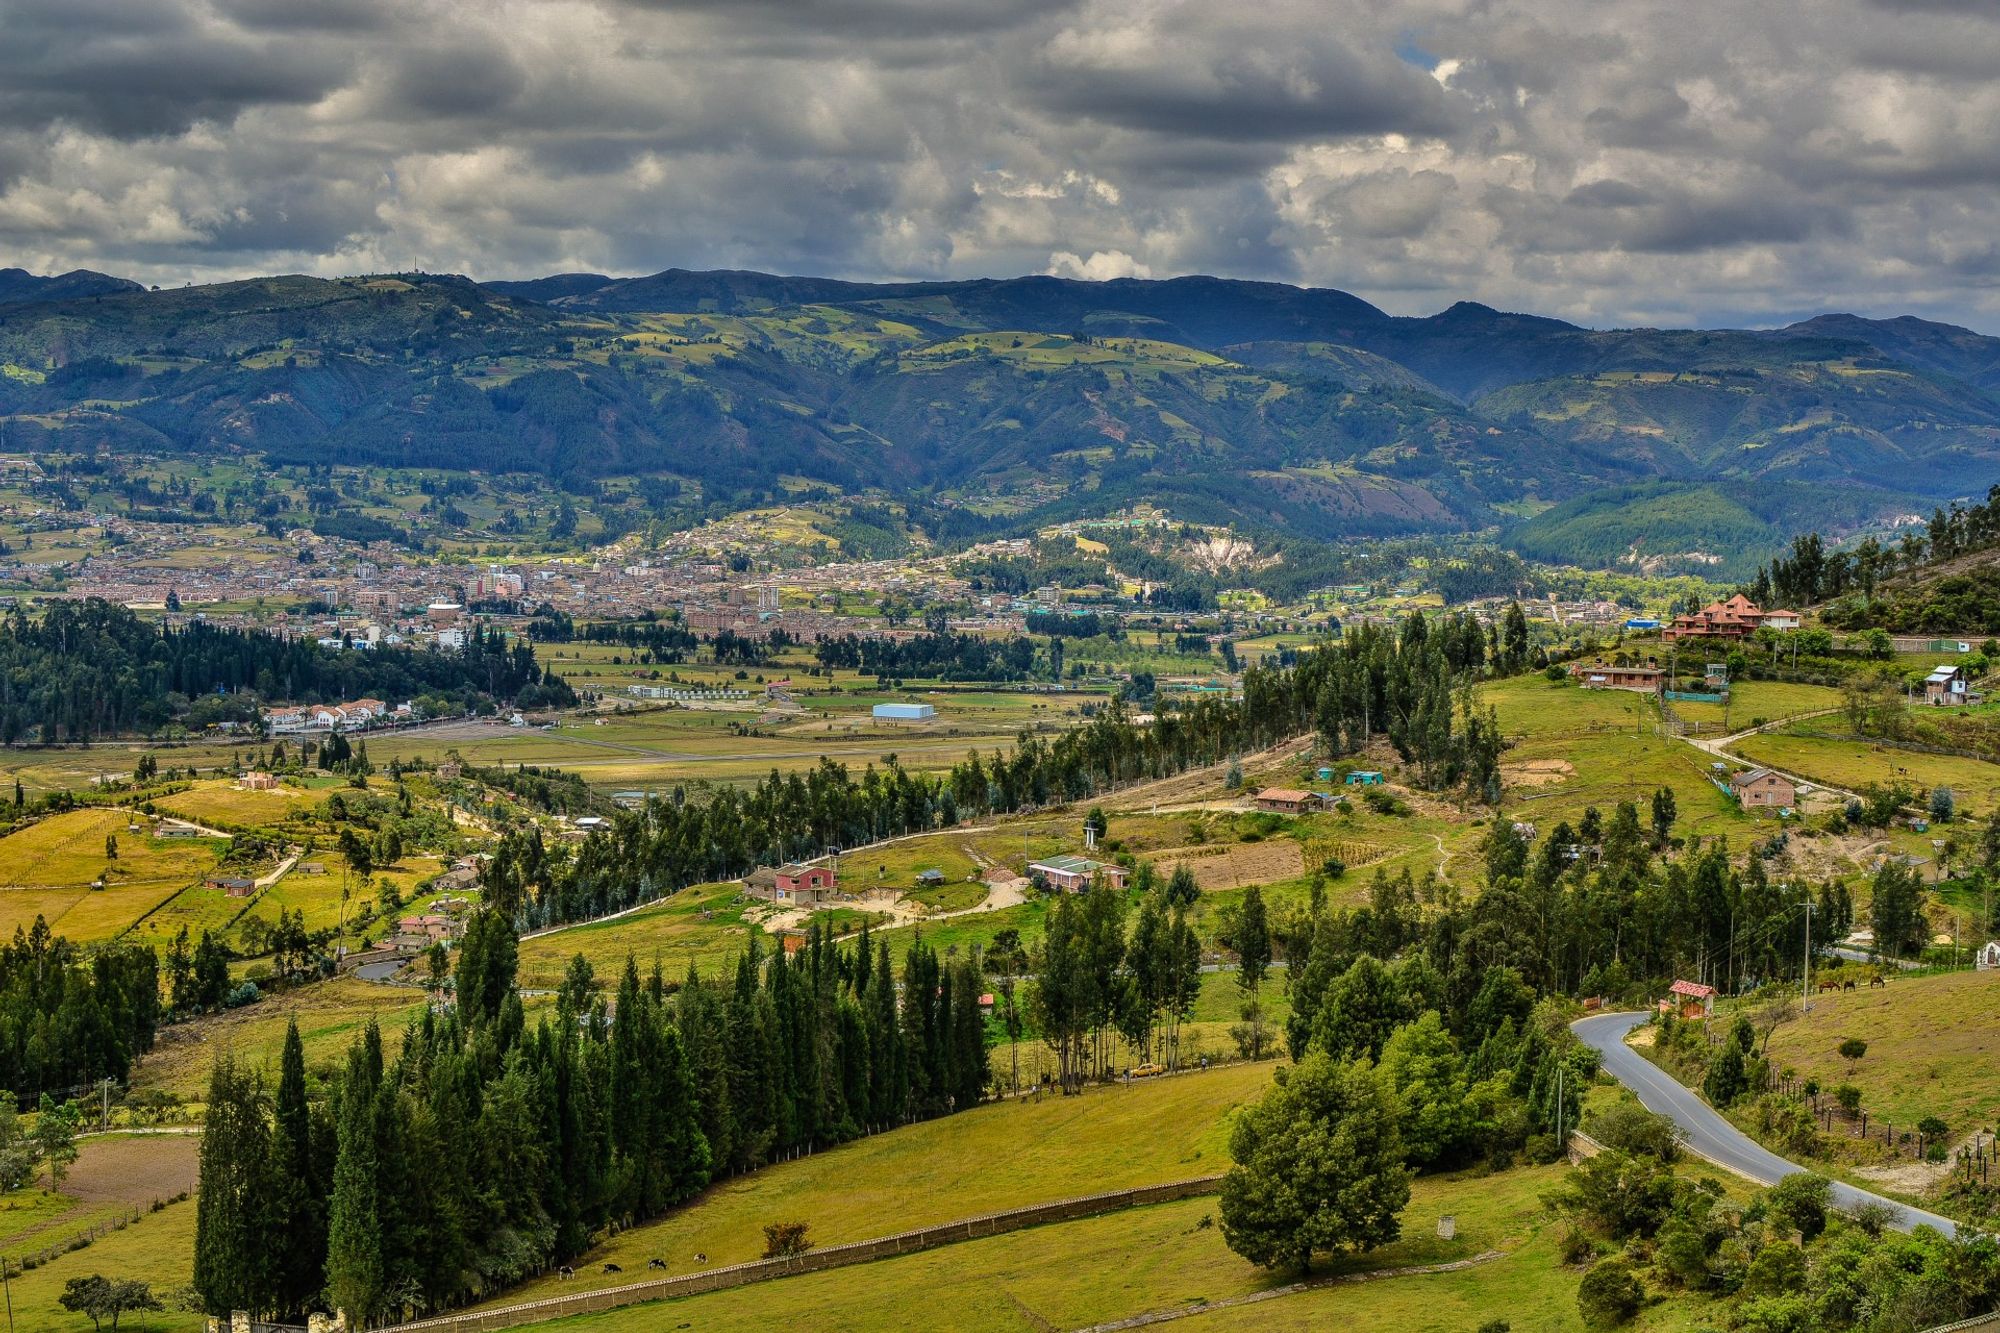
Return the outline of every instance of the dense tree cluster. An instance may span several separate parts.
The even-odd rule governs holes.
[[[1036,644],[1021,635],[1002,640],[944,630],[920,634],[899,640],[851,635],[820,638],[814,653],[823,667],[857,670],[883,678],[936,678],[948,681],[1022,681],[1030,678],[1036,666]]]
[[[26,1097],[78,1088],[108,1076],[122,1082],[134,1058],[152,1048],[160,1013],[157,962],[150,947],[114,944],[86,956],[74,943],[53,934],[39,915],[30,930],[17,929],[12,941],[0,949],[0,1087]]]
[[[580,955],[563,981],[555,1013],[528,1029],[514,985],[515,937],[504,916],[488,911],[476,916],[458,961],[455,1008],[414,1018],[393,1062],[371,1024],[327,1088],[309,1086],[296,1029],[288,1033],[276,1096],[226,1055],[214,1066],[202,1155],[194,1283],[207,1309],[293,1315],[328,1304],[364,1318],[420,1315],[479,1298],[582,1253],[602,1229],[655,1217],[714,1179],[892,1126],[971,1107],[986,1093],[988,1066],[976,959],[943,960],[921,938],[910,944],[898,979],[887,946],[863,935],[845,948],[816,931],[797,955],[744,953],[729,979],[642,977],[631,959],[609,997]]]
[[[525,643],[509,647],[499,632],[476,631],[462,652],[433,652],[408,648],[326,649],[312,641],[194,622],[177,629],[143,620],[130,610],[98,599],[56,601],[32,619],[19,609],[0,624],[0,742],[71,742],[160,728],[188,711],[192,700],[219,693],[250,692],[268,701],[323,702],[374,696],[388,700],[433,699],[464,707],[504,700],[528,707],[574,702],[574,694],[562,679],[542,669]]]

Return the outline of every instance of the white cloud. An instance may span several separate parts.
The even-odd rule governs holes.
[[[625,274],[681,266],[744,266],[860,278],[1213,272],[1344,287],[1399,313],[1424,313],[1461,298],[1595,322],[1771,322],[1827,306],[1927,314],[2000,329],[2000,95],[1997,11],[1918,0],[1687,0],[1274,0],[1226,8],[1191,0],[992,0],[972,11],[915,0],[328,0],[305,9],[276,0],[157,0],[140,14],[117,0],[0,0],[0,263],[95,267],[156,282],[408,263],[499,278],[585,266]]]
[[[1150,268],[1122,251],[1093,251],[1086,260],[1071,252],[1059,251],[1051,254],[1043,273],[1052,276],[1097,281],[1125,278],[1148,278],[1153,275]]]

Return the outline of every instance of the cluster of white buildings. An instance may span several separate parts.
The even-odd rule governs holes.
[[[412,703],[405,702],[392,707],[377,699],[365,698],[342,704],[301,705],[271,708],[263,711],[262,716],[267,733],[273,735],[324,733],[357,731],[388,722],[410,721],[416,719]]]

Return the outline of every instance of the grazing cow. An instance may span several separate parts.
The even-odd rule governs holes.
[[[622,1268],[616,1263],[604,1263],[602,1271],[607,1274],[622,1272]]]
[[[696,1264],[706,1264],[707,1258],[706,1253],[697,1253],[694,1257]]]
[[[1842,990],[1849,991],[1857,989],[1857,984],[1853,979],[1848,979],[1843,983]]]
[[[1870,983],[1870,988],[1882,987],[1886,988],[1887,983],[1885,978],[1879,974],[1871,978]]]
[[[559,1280],[568,1280],[574,1277],[575,1273],[574,1268],[568,1265],[562,1265],[558,1270],[558,1274]]]
[[[656,1257],[649,1260],[647,1265],[648,1269],[666,1270],[667,1266],[664,1260]]]
[[[1822,993],[1830,991],[1838,991],[1840,988],[1840,982],[1833,980],[1823,980],[1817,987],[1818,991]]]

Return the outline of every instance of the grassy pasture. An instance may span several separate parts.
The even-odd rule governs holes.
[[[1818,782],[1856,790],[1870,783],[1886,785],[1898,781],[1925,788],[1949,786],[1956,795],[1961,816],[1976,811],[1983,815],[2000,805],[2000,765],[1955,756],[1935,755],[1858,741],[1831,740],[1779,730],[1745,738],[1731,749],[1747,760],[1777,767]]]
[[[1830,687],[1786,682],[1749,680],[1732,685],[1729,704],[1675,702],[1674,711],[1687,721],[1704,723],[1704,729],[1725,726],[1740,729],[1814,710],[1841,706],[1841,691]]]
[[[1938,1115],[1958,1134],[2000,1118],[2000,1035],[1991,1018],[2000,997],[2000,978],[1988,972],[1965,971],[1909,978],[1891,976],[1888,987],[1815,995],[1810,1013],[1779,1026],[1770,1038],[1770,1053],[1777,1064],[1792,1067],[1830,1088],[1847,1081],[1860,1088],[1871,1117],[1912,1124],[1925,1115]],[[1868,1042],[1868,1053],[1852,1066],[1836,1052],[1840,1043],[1851,1036]]]
[[[164,1088],[196,1102],[204,1098],[214,1057],[222,1051],[232,1051],[238,1060],[267,1068],[269,1085],[275,1086],[278,1060],[289,1018],[297,1017],[309,1068],[333,1065],[373,1016],[381,1024],[386,1048],[392,1052],[399,1046],[404,1018],[424,1003],[420,992],[342,977],[286,992],[282,1002],[265,1001],[163,1031],[161,1042],[135,1068],[131,1081],[134,1090]]]
[[[1003,1235],[851,1268],[564,1321],[548,1327],[583,1330],[745,1329],[792,1326],[839,1330],[881,1328],[884,1311],[923,1309],[949,1290],[952,1327],[973,1330],[1076,1328],[1157,1311],[1187,1312],[1199,1327],[1315,1328],[1340,1323],[1376,1328],[1462,1330],[1504,1310],[1517,1329],[1576,1331],[1582,1327],[1573,1296],[1580,1275],[1555,1261],[1557,1230],[1538,1199],[1560,1179],[1561,1168],[1523,1168],[1501,1174],[1419,1180],[1404,1216],[1404,1239],[1368,1255],[1334,1261],[1315,1270],[1320,1277],[1447,1262],[1497,1248],[1503,1258],[1458,1272],[1333,1285],[1244,1305],[1223,1304],[1288,1284],[1293,1275],[1260,1270],[1229,1251],[1214,1225],[1215,1199],[1199,1198]],[[1646,1312],[1637,1326],[1651,1331],[1691,1327],[1705,1303],[1678,1302]],[[1448,1212],[1458,1221],[1453,1241],[1438,1240],[1434,1223]]]
[[[128,814],[122,810],[84,809],[52,816],[0,839],[0,932],[10,934],[15,926],[29,926],[39,913],[53,929],[81,943],[110,938],[205,874],[218,860],[217,843],[207,839],[165,840],[128,832]],[[118,858],[109,861],[104,854],[107,835],[118,839]],[[101,875],[107,884],[101,891],[89,887]]]
[[[1213,1174],[1226,1168],[1226,1119],[1232,1109],[1256,1098],[1270,1079],[1271,1064],[1229,1066],[1200,1074],[1088,1090],[1080,1096],[991,1104],[951,1117],[913,1125],[717,1184],[692,1204],[666,1219],[624,1231],[594,1250],[573,1281],[559,1285],[553,1276],[508,1295],[504,1302],[630,1280],[594,1271],[605,1260],[642,1273],[648,1257],[665,1257],[675,1271],[686,1271],[698,1251],[715,1266],[756,1258],[763,1246],[762,1226],[771,1220],[806,1220],[818,1245],[853,1241],[960,1217],[1096,1192]]]

